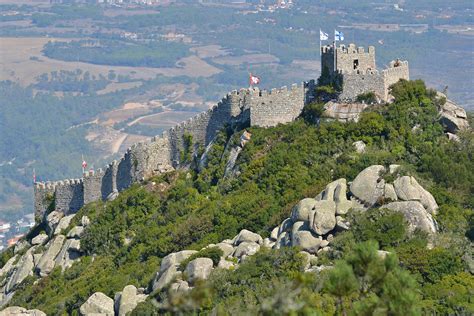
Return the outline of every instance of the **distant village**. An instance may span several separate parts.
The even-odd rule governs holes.
[[[271,10],[289,8],[293,5],[295,0],[198,0],[197,2],[202,4],[227,6],[226,5],[232,6],[251,5],[256,5],[262,9],[267,10]],[[178,3],[182,1],[178,0],[50,0],[50,3],[54,4],[79,3],[102,4],[106,4],[118,6],[127,5],[147,5],[151,6],[162,5],[168,5],[172,3]]]
[[[8,247],[15,245],[19,239],[21,239],[35,224],[34,214],[28,214],[20,219],[14,222],[8,222],[0,221],[0,251],[1,251]]]

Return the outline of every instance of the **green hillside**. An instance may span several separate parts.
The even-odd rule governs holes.
[[[435,198],[439,205],[437,220],[440,232],[432,240],[420,232],[408,233],[406,223],[400,214],[376,209],[350,214],[353,225],[350,230],[337,235],[332,245],[334,251],[318,256],[318,264],[335,267],[319,274],[303,273],[303,260],[297,249],[262,250],[244,262],[235,270],[215,271],[209,280],[198,283],[192,291],[178,295],[168,294],[166,290],[153,293],[132,312],[137,315],[174,314],[216,314],[307,315],[358,314],[371,315],[474,314],[472,243],[474,236],[474,138],[471,131],[460,134],[460,142],[448,141],[438,120],[438,107],[443,100],[437,99],[434,91],[427,89],[422,81],[401,81],[393,87],[394,104],[371,107],[356,124],[314,120],[321,106],[314,104],[305,109],[303,117],[292,123],[271,128],[247,128],[252,135],[236,162],[239,172],[233,177],[224,177],[230,144],[237,144],[242,131],[225,130],[220,133],[208,155],[207,166],[199,171],[195,168],[168,173],[122,191],[115,201],[88,204],[74,218],[70,228],[79,223],[83,214],[92,220],[81,239],[81,248],[86,255],[64,272],[57,268],[45,278],[30,276],[16,292],[9,305],[40,309],[49,315],[78,314],[78,309],[92,293],[100,291],[112,298],[128,284],[151,289],[151,281],[160,267],[161,258],[172,252],[188,249],[198,250],[207,245],[234,237],[243,228],[268,237],[272,228],[289,216],[293,206],[303,198],[316,196],[329,182],[341,178],[353,179],[360,171],[371,165],[401,164],[405,174],[414,176]],[[361,140],[368,144],[365,153],[357,153],[352,143]],[[384,258],[377,256],[377,249],[389,251],[390,255]],[[2,259],[2,266],[8,257],[6,252]]]

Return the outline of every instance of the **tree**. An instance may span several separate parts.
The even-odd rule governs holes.
[[[327,291],[338,298],[337,304],[343,315],[346,315],[347,313],[344,307],[343,300],[344,298],[348,297],[352,294],[358,289],[359,285],[352,268],[349,264],[343,261],[339,261],[331,272],[327,281],[326,286]]]
[[[378,244],[374,241],[368,241],[356,245],[354,251],[346,257],[344,261],[338,262],[330,272],[326,286],[327,291],[338,298],[338,303],[341,308],[342,314],[346,314],[343,304],[343,298],[350,298],[353,304],[355,315],[371,315],[381,313],[393,315],[417,315],[419,312],[418,302],[419,298],[416,292],[416,282],[410,274],[400,268],[398,264],[398,260],[395,255],[391,254],[381,257],[378,253]]]

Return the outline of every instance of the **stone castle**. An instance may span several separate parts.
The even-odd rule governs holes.
[[[333,46],[328,45],[321,48],[321,69],[326,69],[331,77],[338,80],[342,86],[342,92],[339,96],[339,100],[344,101],[351,101],[356,99],[358,95],[369,91],[374,92],[379,99],[385,101],[389,101],[389,87],[401,79],[409,80],[409,69],[407,61],[395,60],[391,62],[387,68],[379,71],[376,67],[375,51],[375,47],[369,46],[367,51],[362,47],[356,47],[353,43],[347,46],[341,45],[335,49]]]
[[[242,89],[230,93],[211,109],[196,116],[145,142],[138,143],[129,148],[121,159],[113,162],[104,168],[84,173],[83,178],[51,182],[37,182],[34,186],[34,201],[35,215],[40,219],[54,200],[54,208],[67,214],[76,212],[87,203],[107,198],[110,194],[124,190],[134,183],[139,182],[154,175],[181,167],[186,145],[185,138],[192,139],[193,147],[208,145],[224,126],[249,126],[270,127],[293,121],[300,115],[305,105],[313,101],[315,97],[315,80],[268,91],[255,88]],[[342,89],[339,100],[354,100],[359,94],[372,91],[382,100],[389,100],[389,86],[401,79],[409,79],[408,63],[404,61],[393,61],[389,68],[379,71],[375,68],[375,48],[370,46],[367,52],[361,47],[351,44],[347,46],[342,45],[335,49],[329,46],[322,47],[321,68],[327,68],[332,76],[338,76],[342,83]]]

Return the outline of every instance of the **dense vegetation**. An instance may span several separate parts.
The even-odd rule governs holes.
[[[45,73],[37,78],[37,82],[34,86],[39,90],[69,92],[79,92],[83,94],[90,94],[103,89],[109,84],[108,78],[101,74],[97,77],[87,72],[83,72],[79,68],[74,71],[54,71],[49,75]]]
[[[153,42],[145,44],[135,42],[104,39],[102,40],[86,40],[63,42],[50,42],[44,46],[43,55],[53,58],[68,61],[80,61],[95,64],[111,65],[130,66],[136,67],[140,66],[147,67],[173,67],[178,59],[185,57],[188,53],[188,49],[184,44],[169,42]]]
[[[426,236],[420,234],[408,235],[403,218],[394,212],[372,210],[365,213],[353,213],[354,229],[335,237],[333,254],[319,258],[321,264],[335,264],[335,268],[316,277],[312,274],[301,274],[302,263],[295,249],[261,252],[234,272],[220,272],[191,292],[189,297],[169,297],[164,293],[153,293],[163,301],[162,311],[199,311],[206,313],[214,309],[258,311],[265,314],[279,306],[281,314],[297,311],[308,314],[315,310],[325,311],[329,314],[351,310],[368,314],[384,311],[393,315],[426,313],[467,314],[474,312],[472,293],[474,282],[469,241],[474,240],[473,227],[474,140],[472,133],[462,134],[460,143],[448,141],[437,119],[437,107],[442,101],[420,81],[402,81],[393,87],[396,103],[376,107],[362,115],[358,123],[321,122],[317,125],[303,118],[293,123],[272,128],[249,128],[253,136],[238,158],[240,174],[233,178],[223,178],[227,158],[226,143],[235,143],[242,132],[222,131],[208,155],[208,165],[201,171],[182,171],[166,174],[126,190],[113,202],[89,204],[73,219],[77,223],[85,213],[92,221],[81,241],[86,256],[63,274],[58,271],[36,282],[34,276],[14,297],[10,305],[39,308],[48,314],[73,313],[94,291],[101,291],[112,297],[127,284],[147,287],[159,268],[160,258],[171,252],[186,249],[200,249],[205,245],[233,237],[244,227],[268,237],[268,231],[289,215],[290,209],[299,199],[317,194],[329,182],[341,177],[352,179],[364,168],[373,164],[401,163],[406,173],[414,175],[434,195],[440,206],[437,220],[440,226],[440,232],[428,250]],[[155,306],[147,301],[135,312],[140,315],[156,313]],[[361,154],[356,153],[352,143],[360,139],[368,144],[367,151]],[[394,253],[383,260],[374,255],[377,247]]]

